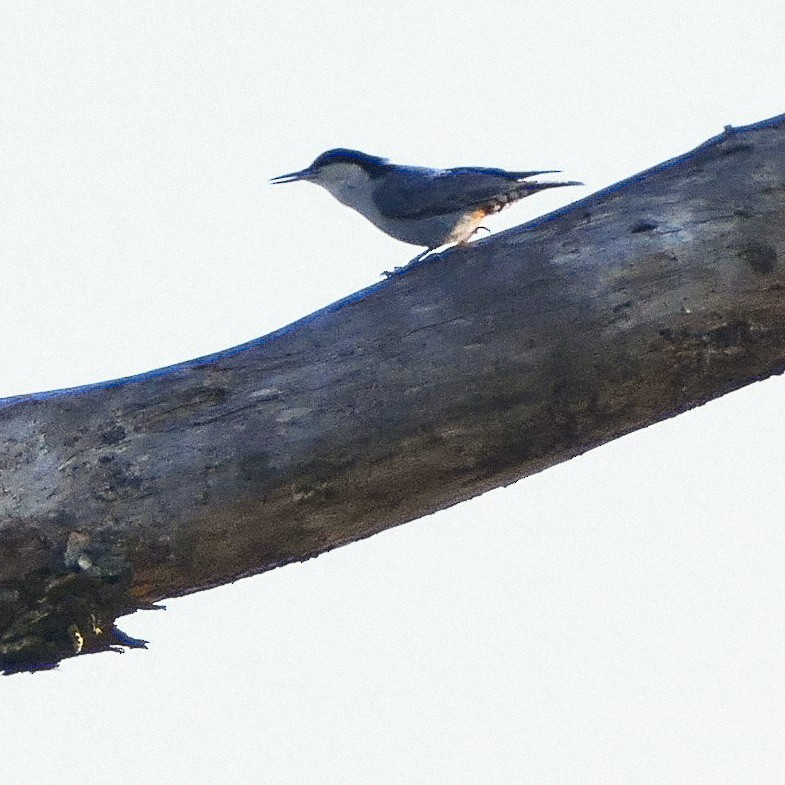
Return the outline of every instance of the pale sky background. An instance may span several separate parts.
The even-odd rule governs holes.
[[[785,782],[785,469],[784,380],[779,378],[749,388],[471,502],[319,557],[123,619],[125,632],[151,640],[150,651],[78,657],[53,672],[0,678],[0,782],[16,785],[178,784],[488,784],[777,783]],[[267,178],[303,167],[324,149],[345,145],[414,165],[558,168],[589,187],[539,194],[493,220],[494,230],[520,223],[695,146],[723,129],[785,112],[785,6],[777,2],[464,2],[19,2],[0,0],[0,396],[64,387],[136,373],[226,348],[270,331],[371,283],[418,251],[388,238],[314,186],[269,187]]]

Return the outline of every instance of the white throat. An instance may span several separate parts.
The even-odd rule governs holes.
[[[367,172],[361,167],[351,163],[337,163],[326,167],[313,177],[311,181],[325,188],[339,201],[368,217],[370,212],[375,212],[372,193],[374,187],[373,182]]]

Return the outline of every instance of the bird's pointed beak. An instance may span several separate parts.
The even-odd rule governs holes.
[[[270,179],[270,183],[275,184],[279,184],[293,182],[308,179],[312,173],[311,169],[305,169],[300,171],[282,175]]]

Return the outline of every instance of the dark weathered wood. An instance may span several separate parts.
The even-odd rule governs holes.
[[[263,339],[202,359],[118,382],[0,401],[0,664],[20,668],[121,642],[111,624],[118,614],[168,596],[193,592],[310,556],[467,499],[785,368],[785,122],[785,115],[749,128],[729,130],[696,150],[532,223],[425,262]]]

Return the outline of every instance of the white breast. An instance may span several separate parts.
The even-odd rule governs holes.
[[[320,185],[330,192],[338,201],[354,209],[387,234],[406,243],[431,248],[450,242],[455,242],[469,238],[476,227],[477,221],[470,226],[464,224],[468,219],[462,212],[425,218],[409,219],[392,219],[380,213],[372,196],[376,183],[362,168],[350,163],[336,163],[324,168],[312,181]],[[462,228],[457,233],[461,236],[451,237],[456,233],[458,225]]]

